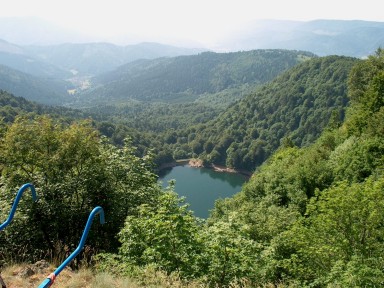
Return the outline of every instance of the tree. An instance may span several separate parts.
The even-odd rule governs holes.
[[[371,118],[374,118],[377,113],[380,113],[384,103],[384,49],[378,49],[375,55],[368,56],[368,59],[360,62],[353,67],[348,80],[349,96],[353,105],[348,111],[349,115],[348,120],[346,124],[350,134],[359,135],[369,126]]]
[[[247,226],[237,222],[237,221],[230,217],[227,221],[218,221],[204,229],[201,236],[204,244],[204,256],[207,267],[204,276],[207,282],[213,287],[227,287],[231,285],[235,285],[247,280],[257,280],[253,278],[257,275],[258,263],[261,247],[258,243],[250,239],[247,232]]]
[[[109,224],[102,228],[96,225],[89,234],[89,243],[96,249],[114,250],[118,244],[115,237],[117,233],[122,227],[125,217],[143,203],[152,203],[160,190],[157,186],[156,177],[151,171],[152,156],[148,155],[142,158],[135,156],[135,150],[128,141],[121,150],[101,139],[88,120],[66,126],[46,116],[32,118],[20,117],[6,130],[1,142],[0,156],[2,171],[1,177],[3,201],[8,202],[13,200],[14,192],[24,183],[33,183],[39,196],[39,202],[31,206],[22,205],[18,210],[18,217],[4,236],[0,249],[8,254],[21,255],[17,251],[24,248],[28,251],[24,256],[28,259],[39,259],[48,253],[61,255],[78,243],[90,211],[96,206],[102,206]],[[2,208],[1,213],[6,213]]]
[[[195,276],[201,268],[198,264],[200,251],[202,247],[198,239],[198,234],[200,230],[197,220],[188,209],[188,205],[182,205],[183,199],[178,198],[177,194],[171,191],[167,191],[160,195],[157,205],[142,205],[136,215],[131,215],[127,217],[124,227],[119,234],[119,239],[122,245],[118,253],[130,262],[140,266],[153,265],[159,269],[169,273],[176,272],[183,277],[188,277]]]
[[[291,254],[290,261],[285,263],[286,267],[294,278],[323,285],[327,284],[327,281],[336,280],[341,282],[342,286],[350,286],[342,281],[350,281],[352,276],[357,281],[351,286],[381,286],[384,280],[384,274],[381,270],[383,263],[381,256],[384,246],[381,240],[384,236],[382,225],[384,218],[384,196],[382,192],[384,187],[384,178],[376,179],[372,177],[361,184],[349,184],[344,181],[318,195],[318,200],[313,199],[308,207],[308,216],[296,225],[281,239],[281,243],[292,243],[292,247],[296,252]],[[363,268],[368,274],[359,279],[358,274]],[[376,278],[371,278],[369,274],[381,271]],[[361,265],[351,270],[351,265]],[[335,279],[336,274],[341,278]],[[353,270],[354,274],[350,274]]]

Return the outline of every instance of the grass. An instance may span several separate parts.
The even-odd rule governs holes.
[[[69,268],[65,268],[57,277],[54,283],[51,287],[60,288],[111,288],[113,287],[118,288],[165,287],[163,288],[174,287],[187,287],[191,288],[204,287],[200,284],[194,283],[183,284],[179,279],[171,277],[159,272],[152,271],[148,271],[148,275],[141,281],[127,277],[116,277],[109,273],[103,272],[95,274],[90,268],[83,268],[77,271],[74,271]],[[36,270],[34,265],[26,264],[19,264],[3,268],[1,275],[8,288],[37,288],[48,275],[54,271],[56,267],[52,265],[35,272],[31,275],[24,271],[29,271]]]
[[[186,283],[182,281],[176,276],[166,274],[150,268],[142,272],[144,273],[137,278],[125,277],[119,277],[107,272],[100,272],[96,273],[90,268],[81,268],[80,270],[74,271],[69,268],[65,268],[57,277],[54,283],[51,287],[54,288],[144,288],[142,287],[151,288],[204,288],[208,286],[200,282],[190,282]],[[54,271],[56,267],[49,263],[43,268],[36,268],[36,264],[20,264],[7,266],[0,272],[8,288],[36,288],[46,279],[48,275]],[[262,286],[259,288],[283,288],[289,286],[281,285],[275,285],[271,284]],[[245,282],[240,285],[230,285],[231,288],[250,287],[255,287]],[[27,270],[31,273],[26,273]]]

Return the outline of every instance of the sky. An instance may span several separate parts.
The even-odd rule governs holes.
[[[51,22],[64,28],[106,39],[122,39],[122,36],[141,39],[147,41],[167,42],[178,41],[201,43],[208,46],[229,33],[234,33],[256,19],[273,19],[306,21],[318,19],[328,19],[384,21],[384,14],[381,8],[381,0],[348,1],[328,0],[233,0],[77,0],[12,0],[3,2],[0,9],[0,17],[37,17]]]

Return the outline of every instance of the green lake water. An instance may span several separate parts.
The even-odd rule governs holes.
[[[159,179],[164,187],[168,186],[168,181],[172,180],[176,180],[175,189],[178,195],[186,197],[185,202],[188,203],[195,216],[202,218],[208,218],[210,210],[214,208],[214,203],[217,199],[230,197],[241,190],[242,185],[246,182],[248,178],[242,174],[232,173],[218,172],[208,168],[193,168],[187,165],[184,165],[162,170],[159,176]]]

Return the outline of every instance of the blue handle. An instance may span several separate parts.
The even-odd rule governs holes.
[[[103,224],[105,223],[105,220],[103,208],[99,206],[96,206],[92,211],[89,216],[88,220],[79,244],[75,251],[58,267],[55,271],[38,286],[38,288],[44,288],[49,287],[53,284],[55,277],[59,275],[59,274],[80,252],[83,248],[91,226],[94,217],[98,214],[100,214],[100,223]]]
[[[34,201],[38,200],[37,199],[36,193],[35,189],[33,185],[29,183],[25,184],[19,189],[19,190],[16,197],[11,209],[11,211],[7,219],[4,223],[0,225],[0,231],[10,224],[12,220],[16,210],[17,206],[24,191],[28,188],[30,188],[32,192],[32,196]]]

